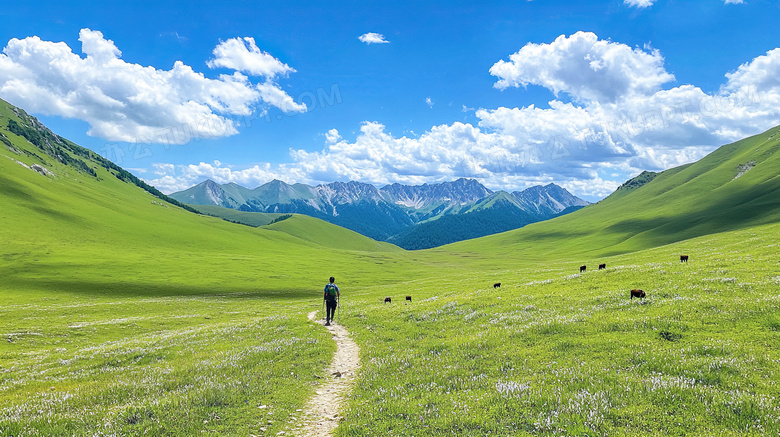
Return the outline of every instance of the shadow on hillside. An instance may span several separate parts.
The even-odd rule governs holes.
[[[719,198],[717,192],[713,193],[713,201],[697,210],[694,205],[688,212],[672,217],[659,217],[644,219],[626,219],[605,229],[608,233],[642,235],[658,243],[664,244],[715,233],[739,230],[753,226],[775,222],[780,216],[780,186],[776,183],[767,183],[754,186],[746,190]]]
[[[0,193],[5,197],[11,198],[16,200],[29,202],[33,201],[33,196],[29,193],[18,188],[17,184],[13,183],[8,179],[4,178],[0,174]]]
[[[239,300],[244,299],[249,300],[314,299],[321,298],[321,291],[317,288],[313,289],[289,288],[262,289],[263,285],[257,280],[240,289],[224,287],[198,286],[175,284],[162,284],[86,281],[82,280],[21,278],[14,276],[7,276],[3,281],[3,288],[10,290],[35,290],[77,295],[87,295],[91,297],[117,298],[140,297],[174,297],[179,296]]]
[[[664,226],[678,219],[677,218],[663,217],[656,217],[658,218],[642,219],[627,219],[611,225],[604,229],[604,232],[618,234],[632,233],[650,231],[660,226]]]
[[[516,259],[528,256],[538,259],[545,256],[554,257],[586,254],[604,256],[612,256],[722,232],[737,231],[756,226],[780,222],[780,176],[744,189],[715,190],[705,199],[662,211],[667,215],[660,217],[651,214],[661,214],[662,208],[650,207],[647,212],[650,217],[636,217],[642,213],[631,210],[621,210],[614,204],[609,207],[616,222],[607,226],[595,220],[614,218],[607,214],[597,215],[581,222],[571,221],[555,230],[547,228],[533,232],[528,228],[523,232],[511,234],[516,243],[522,244],[524,250],[516,250],[518,246],[506,245],[514,250],[511,255]]]
[[[533,232],[523,235],[523,240],[529,242],[533,241],[553,240],[562,240],[583,237],[590,235],[592,232],[584,231],[580,231],[568,230],[566,231]]]
[[[18,205],[31,209],[37,212],[42,216],[51,218],[55,220],[66,221],[77,223],[83,220],[80,217],[46,206],[47,201],[36,197],[27,191],[18,188],[16,183],[12,183],[9,179],[4,178],[0,176],[0,197],[6,197],[9,199],[15,200]]]

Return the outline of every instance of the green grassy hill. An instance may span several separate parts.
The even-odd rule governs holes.
[[[401,254],[403,250],[389,243],[375,241],[353,231],[333,225],[322,220],[304,215],[296,214],[289,218],[266,226],[265,229],[283,232],[307,242],[335,252],[343,250],[350,250],[370,252],[386,252]]]
[[[376,241],[350,230],[337,226],[316,218],[299,214],[265,213],[240,211],[217,206],[195,205],[188,205],[199,212],[223,219],[227,221],[256,227],[263,226],[265,230],[273,230],[288,234],[307,243],[337,251],[344,250],[373,251],[401,251],[398,247],[388,243]]]
[[[387,252],[392,251],[399,252],[400,248],[391,244],[383,242],[378,242],[355,232],[306,215],[294,214],[247,212],[217,206],[195,205],[188,205],[203,214],[221,218],[227,221],[257,227],[262,225],[264,230],[278,231],[292,236],[299,239],[303,242],[336,251],[347,250]]]
[[[285,214],[279,213],[271,213],[249,212],[213,205],[205,205],[189,204],[189,206],[202,214],[218,217],[231,222],[243,224],[254,227],[267,225]]]
[[[521,229],[479,239],[456,243],[441,249],[442,253],[489,253],[513,256],[522,259],[535,259],[578,258],[584,261],[593,257],[624,253],[663,245],[699,236],[776,222],[780,219],[780,178],[777,173],[780,166],[780,129],[774,128],[767,132],[721,147],[698,162],[662,172],[638,188],[619,190],[600,202],[570,214],[548,221],[529,225]]]
[[[621,190],[600,203],[560,218],[514,231],[432,250],[408,252],[308,217],[297,216],[257,229],[186,211],[95,154],[54,135],[25,114],[0,101],[0,355],[0,434],[19,436],[80,435],[277,435],[297,419],[296,413],[321,382],[334,349],[329,333],[306,321],[306,313],[321,309],[321,290],[328,276],[335,275],[342,290],[342,320],[360,346],[363,365],[336,436],[418,435],[777,435],[780,431],[778,390],[780,325],[776,250],[779,243],[778,138],[773,131],[725,146],[699,162],[662,173],[638,188]],[[576,274],[576,265],[597,260],[608,264],[607,270]],[[646,300],[628,299],[632,287],[647,290]],[[399,304],[397,297],[413,295],[413,304]],[[683,252],[692,256],[686,265],[676,258]],[[395,297],[393,304],[382,304],[384,295]]]
[[[163,284],[175,287],[179,281],[192,285],[191,271],[199,269],[199,262],[212,273],[198,278],[196,290],[209,291],[209,284],[220,285],[216,288],[255,289],[254,277],[262,278],[266,288],[293,290],[319,283],[329,275],[328,271],[344,271],[360,256],[349,251],[388,246],[318,220],[297,219],[287,224],[267,229],[235,225],[216,218],[197,215],[182,209],[138,187],[113,168],[106,168],[103,158],[68,142],[75,152],[62,148],[51,149],[53,156],[7,129],[10,120],[20,126],[32,127],[37,121],[5,104],[0,107],[0,132],[5,140],[0,153],[0,195],[5,200],[0,215],[4,224],[0,229],[0,235],[5,243],[0,248],[0,254],[11,262],[3,266],[12,270],[4,282],[8,286],[19,286],[31,281],[21,272],[34,271],[39,275],[73,281],[81,275],[83,281],[101,283],[101,278],[92,270],[70,269],[73,264],[96,266],[110,263],[117,266],[127,263],[125,273],[144,288],[148,285]],[[32,165],[39,165],[51,173],[48,177],[31,169]],[[286,272],[304,272],[301,278]],[[68,275],[57,275],[57,271],[69,271]],[[78,166],[71,165],[74,159],[80,159]]]
[[[415,435],[438,436],[663,436],[764,436],[780,434],[778,383],[780,371],[780,304],[777,248],[780,243],[780,224],[774,223],[700,237],[665,246],[599,259],[608,269],[577,274],[576,265],[544,258],[522,262],[494,257],[495,270],[474,269],[471,276],[446,273],[410,282],[401,290],[395,285],[382,287],[351,305],[347,323],[361,347],[365,364],[349,404],[349,414],[336,436]],[[381,295],[394,297],[410,293],[415,301],[410,305],[383,305]],[[643,288],[646,299],[629,299],[629,289]],[[689,263],[679,263],[680,252],[692,254]]]
[[[538,216],[531,214],[516,206],[518,202],[510,195],[504,192],[500,192],[479,203],[468,212],[461,214],[447,214],[419,224],[400,233],[387,241],[411,250],[431,248],[454,242],[510,230],[516,229],[538,220]]]
[[[399,250],[364,237],[320,221],[302,222],[294,218],[268,229],[239,225],[185,210],[95,154],[55,135],[23,112],[0,101],[0,373],[0,435],[124,435],[149,433],[153,435],[247,434],[284,430],[290,413],[303,405],[334,349],[325,331],[314,331],[306,321],[305,310],[310,303],[317,309],[327,277],[334,275],[355,289],[375,282],[380,276],[385,283],[402,281],[404,273],[419,274],[427,267],[399,254]]]

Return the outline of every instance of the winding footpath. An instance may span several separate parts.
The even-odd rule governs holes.
[[[316,391],[315,395],[309,400],[301,413],[300,418],[289,434],[304,437],[330,437],[340,421],[340,410],[346,396],[351,390],[356,376],[356,372],[360,366],[359,347],[349,336],[348,330],[336,323],[326,327],[331,333],[337,345],[337,350],[325,376],[326,380]],[[316,320],[317,311],[308,314],[309,321],[324,325],[324,320]]]

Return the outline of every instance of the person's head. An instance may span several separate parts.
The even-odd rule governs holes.
[[[329,279],[330,283],[335,283],[335,279],[334,277],[330,277]]]

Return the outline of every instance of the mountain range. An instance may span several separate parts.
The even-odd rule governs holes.
[[[472,179],[461,178],[451,182],[410,186],[397,183],[378,188],[370,184],[352,181],[317,185],[289,184],[275,179],[252,190],[233,183],[219,184],[209,179],[188,189],[169,195],[174,199],[192,206],[218,206],[247,212],[266,213],[295,213],[309,215],[355,231],[377,240],[388,241],[407,249],[422,249],[509,230],[571,212],[589,204],[558,185],[537,186],[511,193],[503,191],[494,192]]]
[[[780,131],[779,127],[721,147],[695,163],[636,177],[605,199],[571,214],[506,232],[413,253],[303,214],[255,228],[192,213],[97,154],[54,134],[32,117],[0,99],[0,295],[2,299],[4,379],[14,382],[0,397],[12,416],[1,425],[19,435],[26,429],[42,429],[41,435],[92,435],[109,428],[119,434],[186,435],[207,431],[235,434],[256,428],[256,418],[239,422],[253,408],[259,398],[279,417],[287,418],[306,401],[293,390],[314,392],[322,358],[333,351],[303,314],[316,309],[325,278],[336,275],[344,293],[349,325],[374,356],[384,360],[402,348],[412,364],[397,376],[399,366],[375,366],[363,392],[371,402],[372,379],[414,389],[415,400],[431,386],[429,377],[416,378],[422,368],[445,376],[431,397],[433,406],[451,378],[450,367],[478,359],[488,364],[529,361],[524,374],[565,371],[578,363],[596,381],[612,381],[616,371],[630,368],[637,396],[619,398],[604,415],[610,433],[667,435],[671,428],[653,422],[678,423],[680,402],[661,402],[669,390],[647,395],[645,380],[682,374],[697,378],[695,387],[671,388],[693,411],[717,413],[711,422],[693,421],[680,434],[737,434],[748,424],[758,423],[776,436],[773,374],[777,375],[777,250],[780,231]],[[496,395],[495,376],[481,384],[499,419],[518,409],[516,397]],[[520,202],[512,193],[491,193],[481,206]],[[381,303],[383,297],[414,295],[414,306]],[[577,374],[569,393],[575,401],[584,392]],[[628,299],[632,287],[647,289],[647,300]],[[572,414],[574,433],[584,433],[579,415]],[[532,419],[550,412],[543,406],[525,414]],[[228,384],[211,384],[216,371]],[[358,429],[365,424],[347,419],[344,425]],[[430,223],[469,215],[449,214]],[[690,255],[690,263],[679,263],[680,254]],[[641,423],[624,421],[627,416],[643,418]],[[593,268],[606,261],[606,271]]]
[[[559,257],[560,253],[589,253],[594,251],[607,255],[641,250],[713,233],[722,232],[778,221],[780,178],[777,177],[778,159],[780,159],[780,126],[731,144],[724,145],[699,161],[657,173],[645,172],[628,181],[607,198],[571,214],[565,214],[579,205],[559,210],[565,203],[551,192],[556,186],[536,187],[517,193],[491,192],[472,179],[415,187],[392,185],[380,188],[354,182],[326,184],[317,187],[289,185],[277,180],[252,190],[233,184],[199,184],[212,206],[194,205],[194,197],[182,202],[164,194],[93,151],[81,147],[54,133],[21,109],[0,100],[0,219],[16,218],[39,234],[49,229],[50,219],[61,225],[51,228],[57,237],[81,232],[82,228],[97,232],[109,223],[125,223],[126,220],[112,216],[96,225],[92,214],[107,213],[127,201],[126,216],[153,206],[149,213],[161,214],[164,209],[189,214],[201,219],[175,216],[199,224],[202,217],[190,213],[209,209],[208,215],[219,215],[215,210],[226,211],[232,214],[229,221],[252,222],[245,216],[257,216],[252,224],[260,234],[268,226],[277,229],[295,228],[296,239],[304,232],[306,239],[337,235],[328,244],[343,245],[344,233],[326,222],[300,215],[291,220],[268,224],[283,217],[285,208],[308,207],[330,221],[353,219],[367,229],[381,231],[382,220],[400,223],[400,230],[386,238],[393,243],[405,239],[434,246],[444,240],[468,238],[468,233],[497,224],[511,212],[517,221],[528,221],[525,215],[549,210],[564,216],[523,227],[523,228],[477,239],[470,239],[436,250],[467,254],[479,252],[515,258],[544,256]],[[214,200],[232,199],[234,207],[277,205],[268,209],[276,213],[253,213],[216,206]],[[373,212],[379,220],[361,220],[360,204],[381,204],[387,212],[365,207],[364,212]],[[174,232],[161,237],[166,241],[183,237],[182,244],[195,245],[192,237]],[[361,247],[389,247],[375,241],[348,237]],[[8,227],[6,234],[25,239],[29,233]],[[198,245],[203,245],[203,229],[191,235],[199,235]],[[64,230],[64,222],[77,227]],[[529,212],[529,202],[537,206]]]

